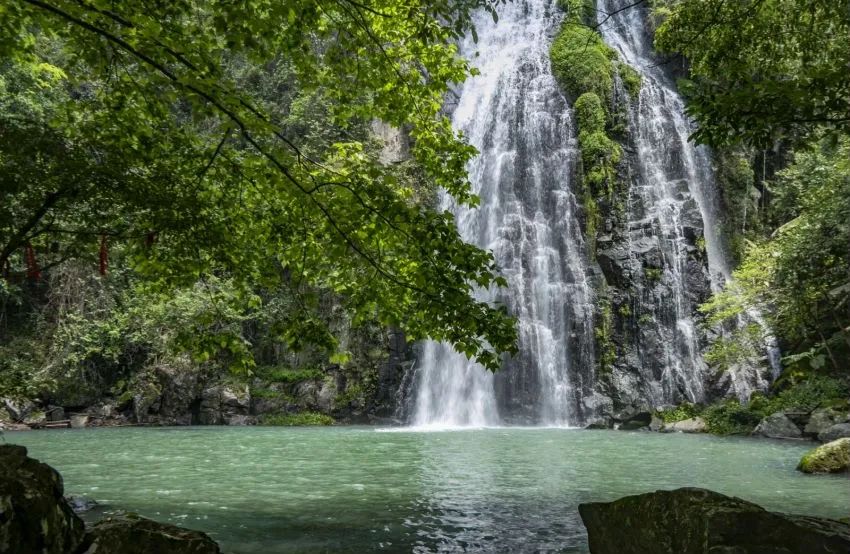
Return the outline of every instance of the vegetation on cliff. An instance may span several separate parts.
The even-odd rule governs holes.
[[[742,260],[729,286],[703,307],[711,324],[731,326],[743,316],[757,309],[765,318],[768,329],[777,334],[785,355],[780,390],[811,373],[828,374],[846,379],[850,371],[847,361],[850,350],[850,187],[850,78],[846,69],[850,59],[850,5],[847,1],[805,0],[772,0],[754,3],[684,0],[655,1],[661,24],[656,33],[656,45],[664,52],[682,54],[688,63],[688,78],[679,82],[688,102],[688,110],[698,123],[693,139],[718,148],[719,181],[729,210],[727,234]],[[764,343],[765,327],[751,326],[725,333],[708,356],[720,370],[750,355]]]

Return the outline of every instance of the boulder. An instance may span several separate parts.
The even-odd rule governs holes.
[[[822,442],[831,442],[841,438],[850,438],[850,423],[839,423],[830,427],[818,435],[818,439]]]
[[[90,416],[87,414],[70,414],[70,426],[75,429],[84,428],[88,425]]]
[[[806,473],[837,473],[850,471],[850,438],[840,438],[840,439],[821,445],[805,454],[802,458],[797,468],[799,470]]]
[[[659,417],[653,414],[649,427],[649,430],[655,432],[661,431],[664,426],[663,420]]]
[[[832,520],[770,512],[752,503],[704,489],[684,488],[671,491],[661,491],[622,498],[613,502],[580,504],[579,511],[588,533],[590,552],[594,554],[831,554],[850,551],[850,525]]]
[[[86,536],[88,547],[84,554],[220,554],[220,548],[209,536],[202,532],[178,527],[129,514],[124,516],[107,518],[94,525]]]
[[[62,554],[76,552],[83,540],[85,533],[83,521],[76,516],[63,497],[63,485],[61,477],[53,468],[27,456],[26,448],[14,445],[0,445],[0,552],[7,554]]]
[[[840,415],[833,410],[821,408],[811,413],[803,429],[803,434],[808,437],[816,437],[834,425],[840,422]]]
[[[752,432],[753,435],[758,435],[770,438],[789,439],[798,439],[802,438],[802,432],[783,412],[778,412],[764,418]]]
[[[697,433],[704,433],[708,431],[707,423],[701,417],[694,417],[669,424],[664,426],[663,431],[668,432]]]

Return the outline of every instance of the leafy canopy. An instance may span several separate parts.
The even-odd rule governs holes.
[[[657,31],[656,46],[663,51],[682,54],[689,60],[692,83],[682,88],[689,100],[688,111],[700,124],[694,136],[698,141],[715,145],[743,142],[763,146],[778,138],[804,138],[814,130],[843,133],[850,132],[850,0],[667,0],[659,3],[667,17]]]
[[[455,133],[441,112],[442,98],[452,83],[462,81],[472,70],[458,55],[453,41],[471,27],[474,9],[494,9],[489,0],[249,1],[13,0],[0,6],[0,46],[5,82],[0,107],[3,221],[0,238],[0,265],[24,264],[24,248],[31,244],[39,254],[65,252],[69,256],[104,239],[125,241],[135,269],[164,287],[185,286],[212,275],[225,274],[247,297],[252,286],[285,285],[302,294],[303,307],[286,315],[279,332],[291,345],[312,342],[334,349],[334,340],[309,309],[318,288],[339,294],[355,323],[374,319],[404,329],[411,338],[445,339],[492,370],[499,366],[499,352],[515,352],[515,325],[504,309],[475,301],[473,288],[505,285],[491,254],[461,241],[451,215],[418,204],[412,181],[395,166],[383,164],[365,129],[374,119],[408,131],[412,142],[411,155],[423,181],[444,188],[460,202],[475,206],[464,167],[475,151]],[[277,96],[294,96],[283,110]],[[256,72],[281,78],[250,79]],[[310,111],[325,124],[310,124]]]

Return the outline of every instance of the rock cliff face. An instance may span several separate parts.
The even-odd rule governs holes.
[[[135,376],[120,394],[113,388],[105,388],[86,398],[84,404],[56,405],[66,397],[62,394],[36,402],[0,399],[0,428],[24,430],[52,426],[72,427],[133,424],[146,425],[245,425],[262,424],[267,419],[306,412],[323,414],[343,423],[391,422],[396,410],[396,397],[412,354],[403,333],[390,330],[348,339],[353,356],[349,364],[320,367],[308,365],[257,368],[254,376],[234,376],[225,369],[214,369],[193,363],[188,358],[147,368]]]
[[[579,505],[579,512],[588,532],[591,554],[831,554],[850,551],[850,525],[832,520],[770,512],[754,504],[704,489],[684,488],[672,491],[663,491],[627,497],[608,503],[592,503]]]

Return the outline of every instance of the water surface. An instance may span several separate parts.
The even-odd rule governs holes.
[[[7,441],[28,446],[31,455],[55,466],[64,476],[66,493],[88,496],[113,508],[134,511],[149,517],[207,531],[229,553],[328,552],[587,552],[586,537],[576,509],[580,502],[611,500],[629,494],[687,486],[701,486],[754,501],[770,509],[829,517],[850,516],[850,480],[845,476],[806,476],[795,471],[795,465],[811,443],[685,435],[556,429],[489,429],[443,432],[381,431],[365,427],[298,428],[126,428],[48,431],[7,434]]]

